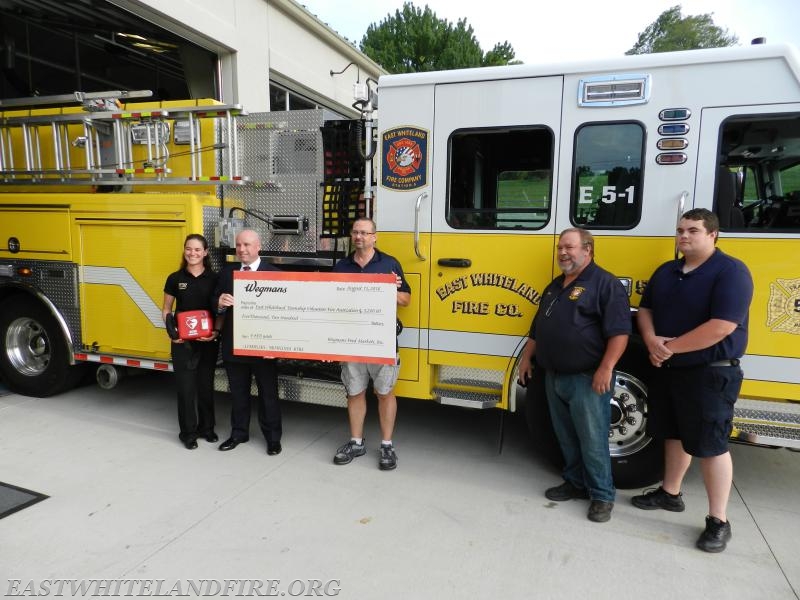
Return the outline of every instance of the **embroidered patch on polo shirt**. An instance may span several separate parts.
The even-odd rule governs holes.
[[[577,300],[580,296],[585,290],[585,288],[581,287],[574,287],[571,291],[569,295],[569,300]]]

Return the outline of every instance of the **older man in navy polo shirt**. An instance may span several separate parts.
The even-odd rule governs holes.
[[[684,257],[663,264],[652,275],[642,297],[637,320],[652,363],[656,368],[650,386],[648,433],[665,440],[665,472],[662,486],[632,498],[633,505],[646,510],[662,509],[680,513],[685,507],[680,491],[683,479],[694,455],[699,458],[708,498],[708,512],[705,529],[697,541],[697,547],[708,552],[723,552],[732,535],[726,512],[732,481],[733,466],[727,443],[732,427],[733,409],[744,376],[738,362],[747,346],[748,313],[753,293],[753,279],[744,263],[715,248],[719,232],[719,219],[707,209],[692,209],[681,216],[676,232],[677,247]]]
[[[351,436],[350,440],[339,448],[334,457],[334,463],[340,465],[348,464],[356,457],[364,455],[366,451],[363,433],[367,407],[366,402],[366,390],[371,377],[373,381],[373,388],[378,399],[378,412],[382,438],[378,465],[381,470],[392,470],[396,468],[397,459],[392,440],[397,408],[396,398],[393,391],[399,372],[399,361],[392,365],[346,362],[342,363],[341,377],[346,389],[348,414]],[[378,250],[375,246],[377,241],[376,224],[370,218],[359,218],[352,224],[351,239],[355,252],[337,263],[333,272],[353,273],[394,274],[396,278],[398,306],[407,306],[410,302],[410,287],[405,279],[401,265],[395,258]]]
[[[525,384],[531,375],[531,359],[535,355],[540,366],[546,370],[545,384],[554,430],[565,459],[562,484],[546,490],[545,496],[554,502],[586,497],[591,500],[587,518],[595,522],[607,522],[611,517],[615,496],[608,445],[608,432],[610,420],[610,398],[613,391],[613,370],[625,350],[632,327],[628,297],[624,287],[617,278],[594,263],[594,241],[591,232],[572,227],[561,233],[557,249],[557,260],[562,273],[545,289],[520,361],[520,379]]]

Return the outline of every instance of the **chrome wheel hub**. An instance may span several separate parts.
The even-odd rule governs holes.
[[[638,379],[622,372],[617,372],[615,380],[615,391],[610,401],[611,407],[611,414],[609,432],[609,446],[611,457],[617,457],[627,456],[642,450],[652,439],[646,434],[647,414],[647,395],[646,386]]]
[[[45,330],[38,322],[30,318],[24,317],[14,320],[8,327],[5,337],[5,350],[9,361],[16,371],[23,375],[30,376],[41,375],[47,368],[51,359],[50,343]]]

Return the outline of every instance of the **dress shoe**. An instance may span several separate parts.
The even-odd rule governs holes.
[[[192,450],[197,448],[198,446],[197,441],[194,439],[190,439],[183,442],[186,449]]]
[[[282,447],[279,441],[275,443],[267,443],[267,454],[271,456],[280,454],[282,451]]]
[[[218,436],[215,432],[211,431],[213,432],[207,434],[203,436],[207,442],[211,443],[215,443],[219,440]]]
[[[233,438],[229,438],[221,444],[218,449],[221,451],[226,451],[231,450],[237,447],[241,443],[246,443],[247,440],[237,440]]]

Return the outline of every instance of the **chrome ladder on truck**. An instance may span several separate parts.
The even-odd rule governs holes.
[[[0,184],[15,185],[40,184],[114,186],[136,184],[194,184],[203,185],[240,184],[247,180],[240,173],[236,118],[245,114],[240,105],[216,105],[126,110],[121,101],[150,97],[150,91],[110,91],[0,100]],[[200,121],[206,118],[220,119],[213,142],[201,146]],[[201,154],[208,151],[218,152],[222,159],[215,162],[220,173],[204,174]],[[37,108],[68,105],[72,103],[82,105],[83,112],[61,110],[53,114],[37,114]],[[188,156],[190,168],[179,175],[169,166],[178,156]],[[185,152],[169,152],[170,135],[173,146],[189,146]]]

